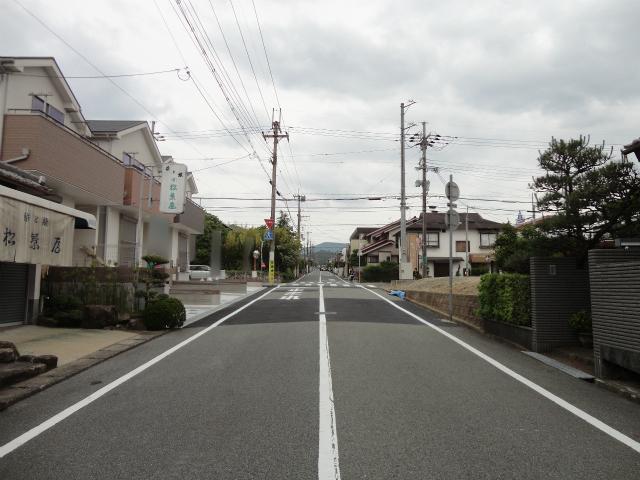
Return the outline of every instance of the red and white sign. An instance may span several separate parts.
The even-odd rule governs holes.
[[[274,221],[275,220],[268,218],[270,219],[264,219],[264,221],[268,229],[271,230],[273,229]]]

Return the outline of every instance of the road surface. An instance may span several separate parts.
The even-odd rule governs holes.
[[[357,286],[326,272],[314,272],[295,282],[263,291],[204,320],[118,356],[0,412],[0,479],[336,479],[640,479],[640,407],[614,394],[568,376],[504,345],[367,285]]]

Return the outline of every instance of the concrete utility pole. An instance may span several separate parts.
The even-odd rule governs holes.
[[[400,255],[399,276],[401,280],[412,279],[412,274],[411,269],[406,266],[408,261],[407,258],[406,221],[406,205],[405,182],[405,110],[415,103],[410,100],[408,104],[401,103],[401,126],[400,130],[401,156],[401,199],[400,206],[401,212],[400,229]]]
[[[301,196],[298,191],[298,195],[293,195],[298,201],[298,205],[297,220],[298,218],[297,227],[297,240],[301,246],[301,202],[306,201],[306,196],[302,195]],[[296,278],[299,274],[299,260],[296,264],[295,272]]]
[[[277,149],[278,143],[281,138],[285,138],[289,141],[289,136],[287,132],[283,134],[281,133],[280,122],[274,119],[272,122],[272,133],[266,134],[263,131],[262,135],[265,140],[273,139],[272,173],[271,184],[272,189],[271,200],[271,209],[270,218],[273,223],[272,237],[270,244],[269,262],[268,279],[270,284],[273,284],[275,279],[275,246],[276,242],[275,235],[275,205],[277,192],[276,187],[277,155]]]
[[[427,278],[428,274],[427,251],[427,220],[426,216],[427,200],[426,202],[427,194],[427,185],[426,172],[427,174],[426,152],[428,144],[428,139],[426,135],[426,122],[422,122],[422,140],[421,144],[422,156],[421,166],[422,172],[422,180],[421,184],[422,188],[422,277]]]
[[[466,208],[465,223],[465,266],[467,274],[468,276],[469,274],[469,252],[468,231],[468,219],[469,209],[467,204]]]

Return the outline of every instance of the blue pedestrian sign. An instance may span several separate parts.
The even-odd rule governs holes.
[[[264,239],[265,241],[269,241],[273,240],[273,231],[271,230],[267,230],[264,234]]]

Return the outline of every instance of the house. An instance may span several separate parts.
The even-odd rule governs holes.
[[[72,261],[73,239],[76,232],[87,230],[92,233],[96,227],[96,220],[94,216],[59,203],[60,197],[47,185],[44,177],[34,175],[10,164],[0,161],[0,326],[19,324],[36,317],[39,312],[40,302],[40,280],[43,265],[70,266]]]
[[[178,215],[160,212],[161,168],[173,159],[160,154],[152,131],[145,120],[86,120],[78,101],[53,57],[0,57],[0,160],[45,181],[61,205],[88,214],[96,219],[96,230],[74,230],[71,265],[82,266],[94,264],[136,266],[144,254],[157,254],[169,259],[174,267],[186,270],[194,253],[195,235],[203,233],[205,211],[190,199],[197,190],[193,176],[187,173],[187,196],[183,212]]]
[[[472,269],[489,269],[493,260],[493,249],[496,237],[503,224],[484,219],[477,213],[460,213],[461,226],[453,232],[453,253],[454,271],[462,274],[468,260],[468,266]],[[430,212],[426,214],[427,236],[427,263],[429,276],[447,276],[449,272],[449,232],[445,225],[445,213]],[[399,263],[400,220],[371,231],[365,235],[367,244],[362,248],[362,253],[366,258],[366,264],[375,264],[387,261]],[[407,220],[407,256],[413,270],[421,271],[422,261],[422,215]],[[465,222],[469,229],[465,235]]]

